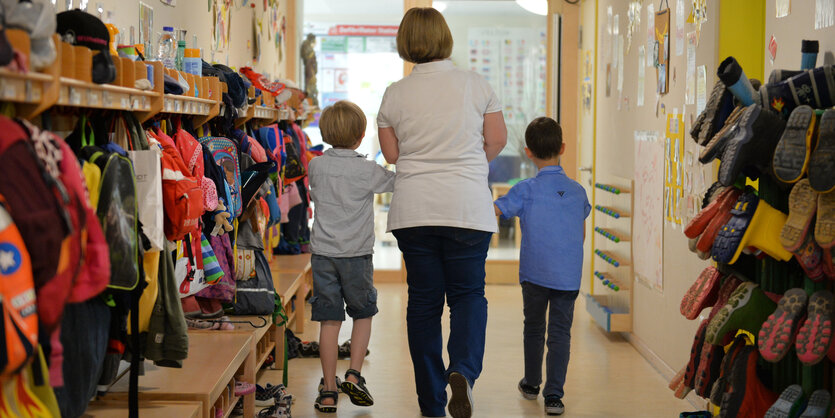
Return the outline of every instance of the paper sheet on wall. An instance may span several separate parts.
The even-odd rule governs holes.
[[[791,8],[791,0],[776,0],[775,5],[775,14],[776,18],[780,18],[788,16],[790,12]]]
[[[655,42],[655,25],[654,21],[655,17],[655,10],[654,5],[651,1],[646,7],[647,15],[646,22],[647,20],[647,29],[646,62],[646,67],[654,67],[654,59],[653,54]]]
[[[637,106],[640,107],[644,105],[645,76],[645,72],[646,66],[644,65],[645,53],[645,45],[640,45],[638,49],[638,69],[637,92]]]
[[[612,61],[615,68],[617,68],[620,64],[618,59],[619,53],[618,49],[619,41],[618,43],[619,33],[619,15],[615,14],[613,20],[613,34],[612,39],[613,43],[612,54]]]
[[[602,52],[603,54],[603,61],[609,63],[612,55],[611,51],[613,40],[612,41],[613,29],[613,13],[612,6],[607,6],[607,19],[604,36],[603,37],[603,43],[604,43]]]
[[[815,29],[822,29],[835,25],[835,0],[816,0],[815,15]]]
[[[658,131],[635,131],[634,174],[635,191],[634,195],[633,234],[632,249],[635,275],[638,280],[656,290],[663,291],[663,225],[664,213],[663,209],[664,171],[664,148],[662,143],[658,141]]]
[[[691,105],[695,103],[696,84],[695,77],[696,79],[696,33],[695,32],[689,32],[686,37],[687,41],[687,61],[685,87],[685,105]]]
[[[666,198],[665,205],[665,217],[668,223],[676,225],[682,225],[682,200],[684,197],[683,189],[684,181],[684,115],[676,109],[667,115],[667,120],[665,136],[665,185],[664,189]]]
[[[697,67],[696,76],[696,108],[697,106],[696,115],[701,114],[704,109],[706,105],[706,69],[704,65],[702,65]]]
[[[685,19],[686,13],[685,11],[684,0],[677,0],[675,14],[676,12],[676,56],[682,56],[684,52],[685,32]]]
[[[618,39],[618,73],[617,88],[619,93],[621,93],[623,89],[624,57],[624,39],[623,35],[619,35],[617,39]]]

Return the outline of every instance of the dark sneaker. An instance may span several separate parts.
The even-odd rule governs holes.
[[[793,110],[788,119],[786,126],[774,152],[773,161],[773,170],[777,179],[785,183],[795,183],[803,177],[809,166],[810,157],[817,126],[818,119],[814,109],[807,105],[801,105]]]
[[[559,397],[553,395],[545,396],[544,408],[546,415],[560,415],[564,413],[565,408],[563,403]]]
[[[472,390],[469,382],[463,375],[457,372],[451,372],[448,378],[448,381],[452,394],[448,407],[449,412],[452,418],[468,418],[472,416],[473,407]]]
[[[537,398],[540,391],[540,386],[532,386],[525,383],[525,379],[524,378],[518,382],[518,389],[524,398],[528,400],[534,400]]]
[[[275,405],[278,401],[285,400],[288,404],[292,402],[292,395],[286,392],[286,388],[283,384],[273,385],[268,383],[265,387],[256,384],[255,401],[255,405],[261,407],[269,407]]]
[[[341,384],[342,392],[349,396],[350,399],[353,404],[359,406],[371,406],[374,404],[374,400],[366,386],[366,382],[365,378],[361,376],[359,372],[353,369],[349,369],[345,375],[345,380]],[[358,382],[354,383],[348,380],[349,375],[357,378]]]

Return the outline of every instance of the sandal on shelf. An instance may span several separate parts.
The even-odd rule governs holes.
[[[315,401],[314,408],[320,412],[327,413],[337,413],[338,392],[334,391],[320,391]],[[324,404],[321,402],[325,399],[331,399],[335,402],[331,405]]]
[[[348,369],[345,375],[345,379],[342,383],[341,386],[343,393],[347,394],[354,405],[361,406],[371,406],[374,404],[374,400],[366,386],[366,382],[365,378],[361,376],[360,372],[353,369]],[[348,380],[348,376],[353,376],[358,380],[357,384]]]

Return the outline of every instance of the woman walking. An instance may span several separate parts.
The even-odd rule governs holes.
[[[377,118],[381,150],[389,163],[396,163],[397,175],[387,226],[396,238],[405,260],[408,288],[407,322],[409,346],[414,368],[419,405],[424,416],[444,416],[447,403],[446,384],[451,386],[449,412],[454,418],[471,416],[473,408],[471,389],[482,370],[488,304],[484,296],[485,262],[491,236],[497,228],[488,181],[488,162],[495,158],[506,144],[506,130],[501,104],[487,81],[475,73],[457,69],[449,59],[453,43],[450,31],[442,15],[434,8],[413,8],[406,12],[397,34],[397,50],[402,59],[416,64],[411,74],[387,88]],[[445,299],[450,308],[449,365],[445,367],[442,356],[441,318]]]

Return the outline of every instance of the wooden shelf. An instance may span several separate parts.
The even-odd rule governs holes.
[[[55,105],[73,107],[144,112],[150,112],[153,100],[158,93],[151,91],[146,91],[106,84],[97,84],[64,77],[60,77],[59,97]]]
[[[589,313],[602,328],[608,332],[632,332],[632,314],[630,310],[613,307],[611,297],[607,295],[589,295],[586,295],[586,308]]]
[[[211,110],[215,103],[213,100],[180,95],[164,94],[163,107],[160,113],[173,114],[181,114],[206,116],[210,114]]]

